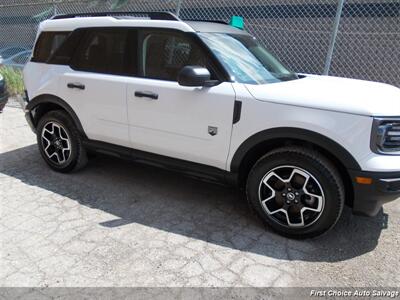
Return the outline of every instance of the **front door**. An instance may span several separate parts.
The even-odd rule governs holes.
[[[130,142],[133,148],[225,169],[226,160],[228,155],[231,133],[235,94],[231,83],[223,82],[216,86],[208,88],[204,87],[182,87],[177,82],[177,75],[182,68],[187,65],[195,65],[207,67],[213,75],[215,73],[210,58],[202,48],[198,46],[195,39],[185,33],[169,30],[139,30],[138,39],[138,51],[139,77],[132,77],[127,79],[127,100]]]

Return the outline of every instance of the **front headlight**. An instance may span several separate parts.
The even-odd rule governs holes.
[[[375,153],[384,154],[389,154],[400,155],[400,118],[391,119],[381,118],[375,118],[373,125],[371,143],[371,148]]]
[[[0,73],[0,81],[3,81],[3,77]]]

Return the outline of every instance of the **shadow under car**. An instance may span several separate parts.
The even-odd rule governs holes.
[[[0,173],[19,179],[25,184],[39,187],[78,202],[83,205],[103,211],[116,217],[98,225],[110,228],[136,223],[230,248],[284,260],[321,261],[332,262],[347,260],[372,251],[377,245],[381,232],[387,225],[387,215],[381,210],[376,217],[370,218],[351,215],[351,209],[346,208],[336,227],[321,237],[309,240],[291,240],[277,235],[264,226],[249,210],[246,202],[236,189],[195,180],[169,171],[120,160],[110,157],[98,156],[90,160],[88,167],[79,172],[68,174],[57,173],[49,169],[40,156],[36,144],[0,154]]]

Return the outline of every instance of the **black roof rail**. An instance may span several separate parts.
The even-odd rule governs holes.
[[[87,12],[89,13],[67,14],[56,15],[50,19],[52,20],[63,19],[67,19],[81,17],[99,17],[112,16],[114,17],[135,16],[139,17],[144,16],[149,18],[153,20],[161,20],[180,21],[180,19],[174,14],[170,12],[164,12],[160,11],[154,12],[136,12],[128,11],[126,12],[121,11],[117,12],[97,12],[93,13]]]
[[[186,19],[180,19],[185,22],[185,21],[200,22],[204,22],[217,23],[227,25],[229,25],[229,23],[225,21],[221,20],[217,20],[201,19],[188,19],[184,18]]]

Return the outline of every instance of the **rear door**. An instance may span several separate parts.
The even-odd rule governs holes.
[[[180,70],[187,65],[200,65],[209,69],[215,79],[217,75],[216,68],[212,59],[192,35],[174,30],[158,29],[139,29],[138,34],[138,57],[139,77],[132,77],[127,80],[127,105],[128,109],[130,141],[133,148],[225,169],[230,142],[235,95],[232,84],[228,82],[223,82],[213,87],[185,87],[178,84],[177,77]]]
[[[128,119],[126,107],[126,93],[127,75],[131,74],[133,60],[127,56],[130,47],[128,42],[130,30],[122,28],[96,28],[85,30],[83,37],[71,63],[71,67],[62,74],[59,83],[60,94],[75,110],[87,135],[91,139],[130,147],[129,136]]]

